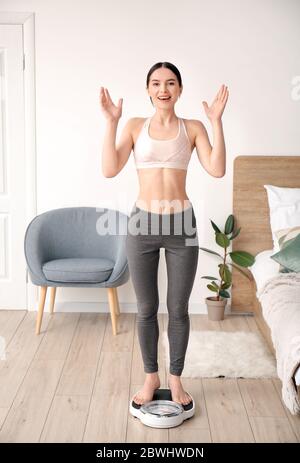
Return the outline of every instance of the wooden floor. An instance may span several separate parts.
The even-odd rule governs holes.
[[[300,442],[300,416],[292,416],[281,401],[281,383],[279,379],[194,379],[182,378],[183,387],[195,398],[196,410],[194,417],[177,427],[168,429],[157,429],[144,426],[140,421],[129,414],[129,399],[143,384],[145,377],[136,329],[136,314],[120,314],[118,324],[118,336],[113,336],[109,314],[73,313],[45,313],[40,336],[34,335],[36,312],[16,311],[0,311],[0,335],[6,339],[6,360],[0,360],[0,442],[99,442],[104,443],[121,442],[154,443],[255,442]],[[222,322],[210,322],[205,315],[190,314],[190,330],[245,330],[256,331],[257,327],[252,317],[238,316],[229,316]],[[164,364],[161,336],[159,342],[159,359],[161,387],[167,387],[168,365]],[[160,332],[167,329],[167,314],[158,313]]]

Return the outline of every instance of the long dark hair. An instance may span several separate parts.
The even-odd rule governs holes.
[[[147,89],[149,85],[150,78],[153,72],[157,69],[162,67],[170,69],[176,76],[179,84],[180,88],[182,87],[182,82],[181,75],[177,67],[173,64],[169,62],[158,62],[151,67],[147,75],[146,84]],[[152,99],[150,96],[151,104],[153,105]]]

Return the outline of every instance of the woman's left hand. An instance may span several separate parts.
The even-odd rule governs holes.
[[[202,102],[204,107],[205,112],[208,118],[211,122],[221,120],[221,117],[223,113],[228,97],[229,94],[227,86],[223,85],[222,85],[219,91],[211,105],[212,106],[208,106],[207,102],[205,101]]]

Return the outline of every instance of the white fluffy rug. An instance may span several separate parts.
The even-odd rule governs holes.
[[[266,378],[277,377],[276,362],[274,356],[270,353],[266,344],[262,337],[258,333],[239,331],[234,332],[214,331],[191,331],[185,359],[185,365],[181,376],[190,378],[207,377],[250,378]],[[162,334],[162,340],[167,368],[169,366],[169,344],[166,330]]]

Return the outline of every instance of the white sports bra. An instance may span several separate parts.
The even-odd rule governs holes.
[[[190,141],[183,120],[178,117],[179,125],[178,135],[175,138],[167,140],[160,140],[151,138],[149,134],[149,125],[152,118],[147,118],[136,141],[134,148],[134,152],[135,164],[137,169],[144,168],[164,167],[182,169],[187,170],[190,159],[192,153]]]

